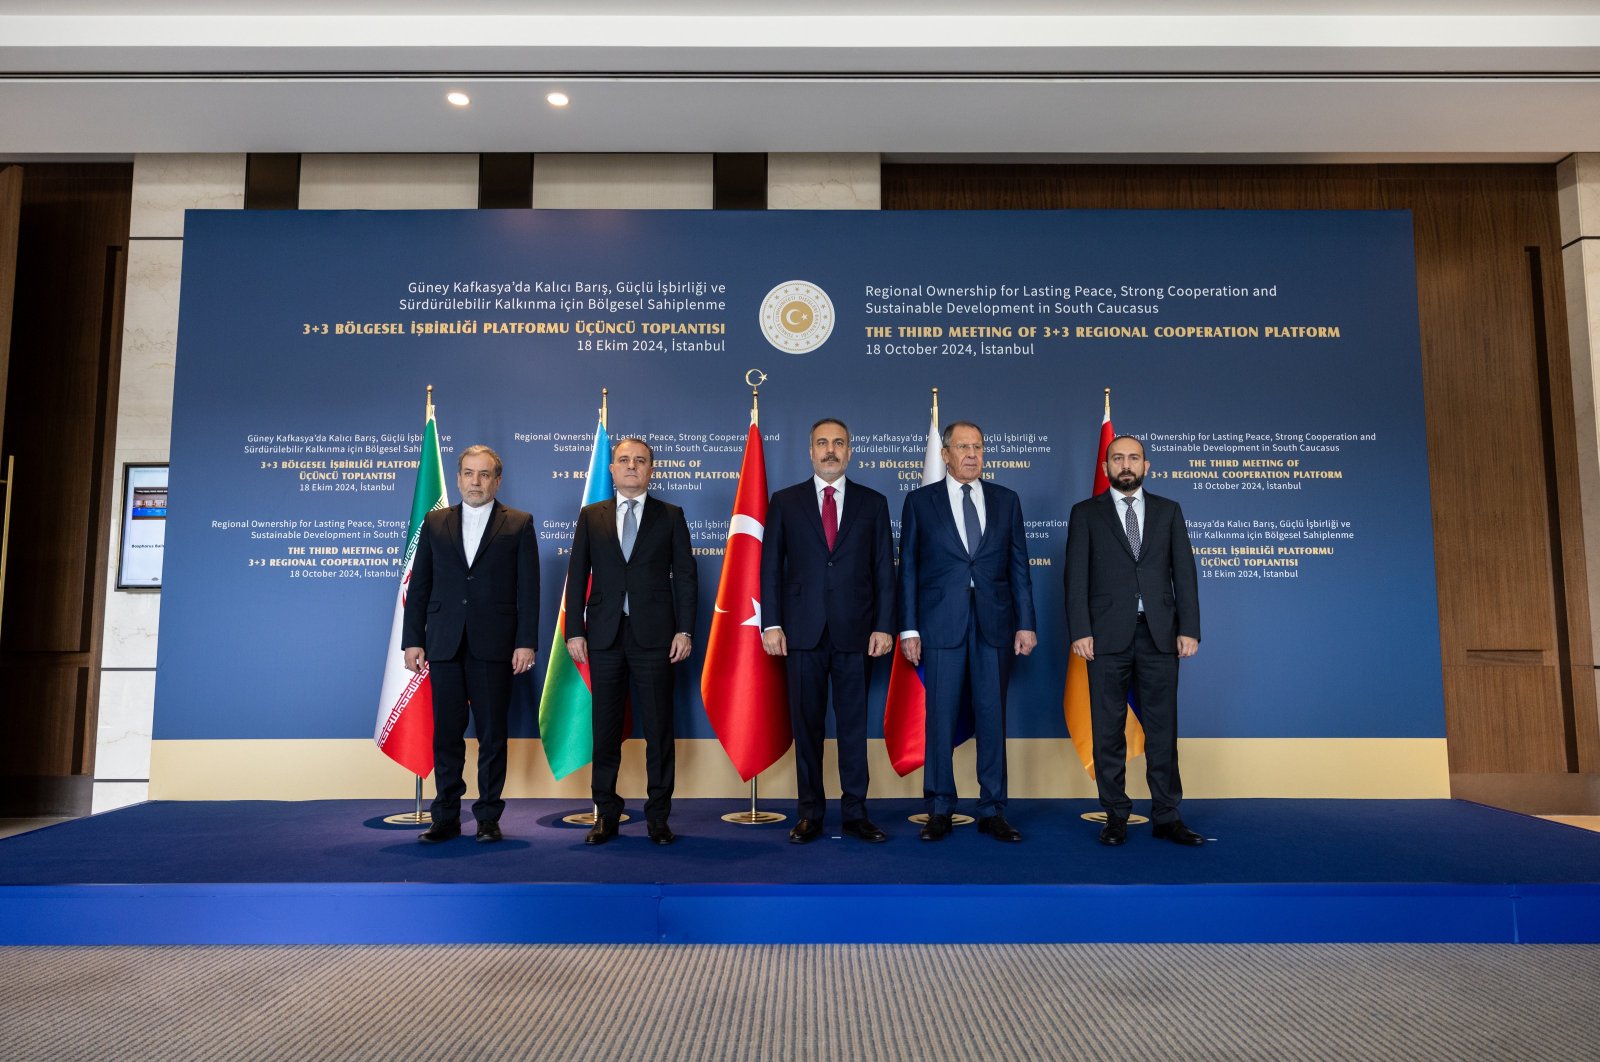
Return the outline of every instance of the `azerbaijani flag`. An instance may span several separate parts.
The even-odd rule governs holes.
[[[926,696],[923,665],[911,665],[900,652],[897,632],[886,701],[884,721],[885,745],[893,767],[901,777],[923,766],[925,756]],[[932,412],[930,418],[922,479],[923,487],[946,476],[942,460],[937,412]]]
[[[1093,738],[1087,663],[1082,657],[1069,653],[1067,679],[1064,697],[1064,712],[1070,737],[1084,768],[1092,779],[1095,775],[1093,756]],[[1112,424],[1109,388],[1105,395],[1105,405],[1094,471],[1093,495],[1097,496],[1111,489],[1105,467],[1105,455],[1110,444],[1116,437]],[[1145,734],[1131,699],[1126,727],[1127,757],[1131,759],[1145,753]]]
[[[403,570],[394,607],[389,645],[385,661],[374,740],[379,749],[420,778],[433,771],[433,724],[431,683],[427,666],[415,674],[405,667],[403,637],[405,597],[424,520],[431,511],[447,507],[446,487],[430,388],[403,563]]]
[[[555,778],[560,779],[589,763],[592,758],[592,686],[589,664],[575,664],[566,648],[566,589],[564,580],[560,608],[550,651],[539,709],[538,723],[544,754]],[[610,438],[602,420],[597,427],[580,508],[612,496],[615,490],[610,470]]]

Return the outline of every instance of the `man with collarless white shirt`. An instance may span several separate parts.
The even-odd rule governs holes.
[[[479,799],[472,805],[478,842],[499,841],[507,751],[507,720],[512,676],[533,670],[538,629],[539,573],[536,540],[530,515],[497,502],[503,464],[493,449],[478,444],[463,450],[458,460],[458,485],[462,503],[428,514],[421,530],[405,600],[403,627],[406,666],[415,672],[429,666],[434,718],[435,795],[430,828],[418,838],[425,843],[438,843],[460,835],[460,800],[464,793],[465,731],[470,712],[478,742]]]

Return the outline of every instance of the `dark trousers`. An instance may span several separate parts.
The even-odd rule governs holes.
[[[799,817],[819,821],[825,817],[826,802],[823,775],[823,754],[830,679],[835,720],[839,775],[842,793],[841,808],[843,821],[867,818],[865,800],[869,783],[866,694],[869,659],[864,652],[844,652],[834,649],[826,629],[816,650],[789,650],[786,669],[791,723],[795,741]]]
[[[628,618],[623,618],[615,645],[605,649],[590,648],[590,669],[593,697],[593,738],[592,799],[601,818],[618,818],[625,807],[616,790],[624,736],[623,727],[628,698],[644,732],[646,747],[647,787],[645,814],[649,823],[665,823],[669,817],[675,780],[675,739],[672,670],[667,646],[645,648],[636,641]]]
[[[1130,689],[1136,693],[1146,737],[1147,779],[1152,798],[1152,820],[1159,824],[1178,819],[1182,792],[1177,755],[1177,688],[1179,660],[1175,652],[1163,652],[1156,646],[1142,617],[1129,647],[1117,654],[1098,651],[1086,667],[1090,691],[1095,770],[1100,804],[1109,817],[1127,818],[1132,806],[1125,790],[1127,701]]]
[[[970,607],[964,644],[948,649],[923,649],[924,678],[926,691],[924,790],[925,805],[929,814],[952,814],[957,801],[953,767],[954,737],[963,697],[970,696],[973,709],[977,750],[976,772],[979,785],[978,818],[985,818],[1004,813],[1007,801],[1006,728],[1006,699],[1012,660],[1010,647],[997,648],[984,642],[977,629],[975,610]]]
[[[502,796],[507,766],[507,724],[512,675],[510,660],[481,660],[472,656],[464,635],[462,644],[454,658],[429,661],[434,721],[433,747],[436,795],[430,808],[433,822],[459,822],[461,798],[464,794],[465,732],[470,714],[478,742],[478,798],[472,806],[474,819],[479,823],[498,822],[505,807]]]

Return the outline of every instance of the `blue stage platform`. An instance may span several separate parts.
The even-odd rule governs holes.
[[[0,944],[415,943],[454,942],[1424,942],[1600,942],[1600,834],[1458,801],[1195,800],[1185,803],[1186,820],[1214,841],[1192,850],[1153,840],[1142,825],[1119,850],[1100,847],[1083,801],[1013,801],[1009,817],[1027,836],[1021,845],[1002,845],[966,826],[940,844],[921,843],[905,816],[918,809],[911,801],[875,801],[873,815],[892,837],[876,847],[832,834],[806,847],[787,844],[788,825],[736,826],[719,820],[737,801],[679,800],[672,816],[680,841],[666,848],[649,844],[636,808],[617,841],[595,849],[582,845],[583,830],[559,823],[570,801],[511,801],[500,845],[477,845],[470,836],[432,847],[381,821],[405,805],[373,801],[150,803],[0,840]]]

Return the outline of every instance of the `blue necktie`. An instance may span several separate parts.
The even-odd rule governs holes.
[[[982,533],[976,508],[971,496],[972,488],[970,484],[962,484],[963,498],[963,513],[969,557],[976,556]]]

